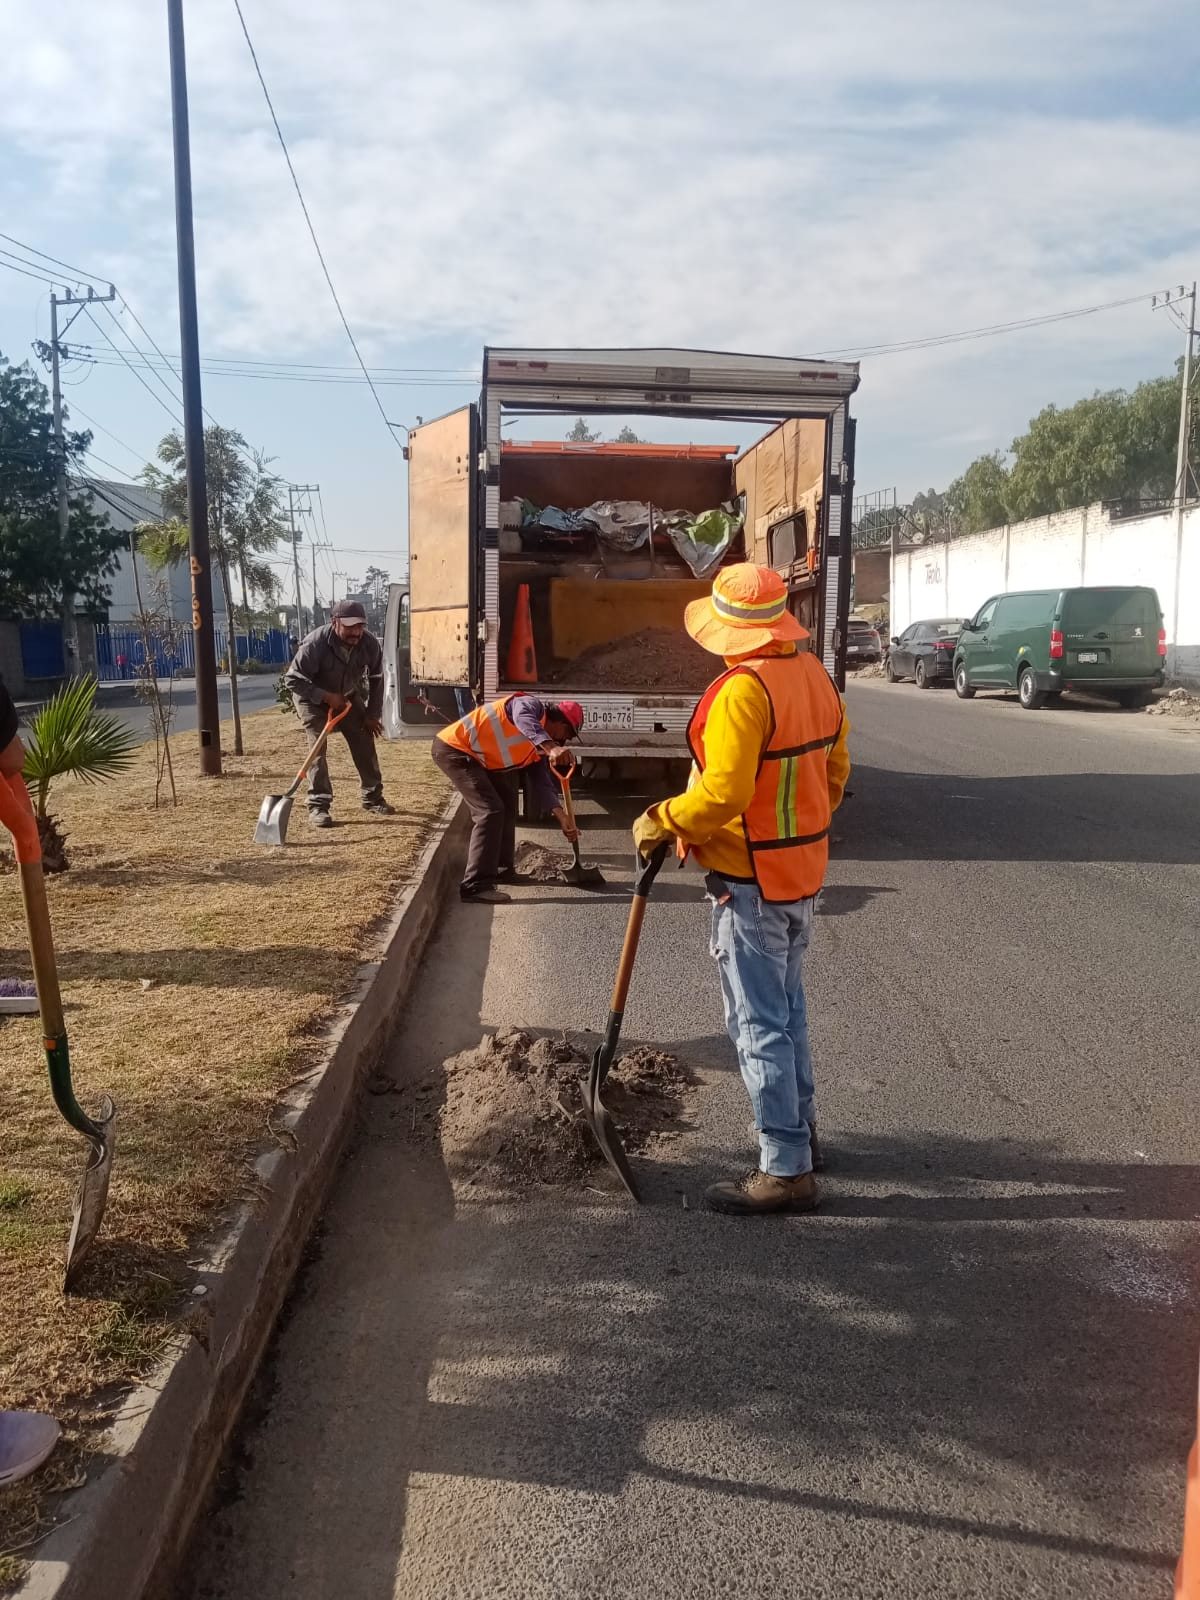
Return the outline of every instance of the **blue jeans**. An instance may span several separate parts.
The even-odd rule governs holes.
[[[754,884],[719,883],[720,893],[730,895],[723,903],[710,889],[712,908],[711,950],[719,970],[727,1031],[734,1044],[759,1133],[762,1171],[778,1176],[793,1176],[811,1171],[810,1125],[814,1119],[814,1090],[802,969],[813,926],[814,898],[781,904],[766,903]]]

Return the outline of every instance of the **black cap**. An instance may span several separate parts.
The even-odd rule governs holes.
[[[361,624],[365,626],[367,621],[365,609],[361,602],[350,600],[342,600],[335,603],[332,609],[332,619]]]

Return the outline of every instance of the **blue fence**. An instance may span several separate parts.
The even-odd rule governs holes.
[[[20,647],[23,677],[27,680],[55,679],[63,676],[65,669],[63,627],[60,621],[22,621],[19,626]]]
[[[97,672],[101,681],[131,680],[141,676],[146,654],[141,632],[135,628],[101,624],[96,629]],[[288,636],[283,630],[273,629],[237,634],[237,661],[242,665],[250,659],[263,664],[284,667],[290,658],[291,648]],[[171,650],[152,640],[154,653],[154,675],[158,677],[194,676],[194,637],[190,629],[181,629]],[[226,632],[217,628],[215,636],[218,661],[225,660],[228,644]]]

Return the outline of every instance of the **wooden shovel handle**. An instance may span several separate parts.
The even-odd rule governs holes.
[[[335,715],[332,708],[329,708],[325,726],[305,758],[288,792],[293,793],[297,790],[311,764],[315,761],[327,741],[330,734],[349,713],[352,708],[352,702],[348,701],[345,707]]]

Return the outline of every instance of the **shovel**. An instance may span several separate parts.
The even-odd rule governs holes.
[[[668,846],[664,841],[645,859],[638,857],[638,869],[604,1036],[592,1058],[584,1094],[584,1116],[602,1153],[634,1201],[640,1203],[640,1195],[624,1148],[609,1113],[600,1099],[600,1093],[616,1054],[649,891],[666,857]]]
[[[598,868],[584,866],[581,861],[579,841],[577,837],[572,843],[573,861],[570,866],[562,869],[559,875],[567,885],[584,888],[600,888],[606,886],[606,881]],[[571,756],[569,765],[565,772],[553,769],[562,789],[564,809],[570,826],[575,830],[575,817],[570,786],[571,779],[576,767],[575,758]]]
[[[286,835],[294,798],[309,768],[322,751],[331,733],[350,711],[352,703],[348,702],[341,712],[336,714],[329,708],[325,726],[308,753],[293,782],[283,794],[265,796],[254,833],[254,843],[283,846],[286,840]]]
[[[88,1139],[90,1149],[77,1194],[65,1256],[64,1289],[70,1292],[100,1227],[107,1199],[115,1141],[115,1107],[106,1096],[95,1121],[79,1106],[73,1090],[68,1044],[58,979],[37,823],[22,775],[0,776],[0,819],[12,834],[20,875],[32,962],[42,1022],[45,1053],[54,1101],[65,1120]]]

